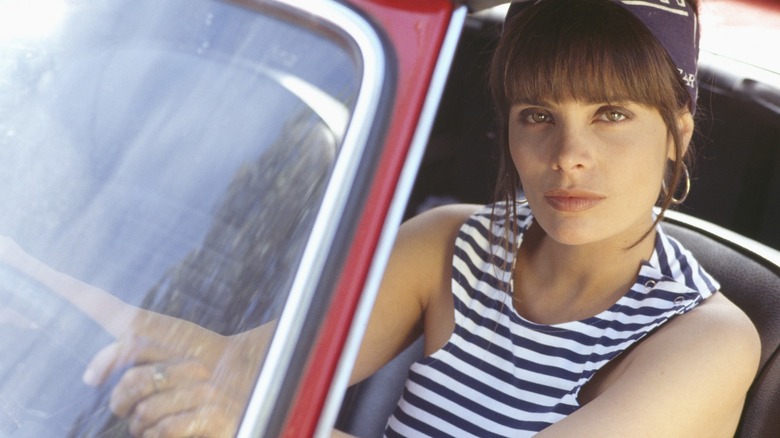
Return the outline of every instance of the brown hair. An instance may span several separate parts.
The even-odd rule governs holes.
[[[664,178],[670,177],[669,189],[660,200],[661,213],[656,222],[661,220],[664,212],[673,202],[673,197],[683,178],[683,166],[688,155],[677,122],[679,116],[691,103],[686,87],[667,53],[651,32],[630,12],[614,2],[606,0],[542,0],[508,21],[493,57],[489,74],[489,84],[500,124],[499,172],[493,200],[507,203],[505,219],[507,224],[514,223],[520,181],[509,151],[507,135],[509,112],[514,103],[525,102],[579,100],[587,102],[610,102],[633,101],[658,110],[674,142],[676,159]],[[640,240],[652,232],[652,227]]]

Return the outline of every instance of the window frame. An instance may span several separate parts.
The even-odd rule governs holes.
[[[371,144],[382,144],[378,139],[384,136],[383,107],[389,104],[392,85],[392,59],[388,58],[384,39],[366,18],[348,7],[334,1],[327,1],[308,9],[292,0],[262,1],[240,0],[233,2],[253,10],[268,14],[344,41],[357,55],[361,71],[358,95],[311,232],[285,304],[237,434],[238,437],[267,435],[269,430],[279,427],[278,412],[284,412],[292,401],[295,385],[304,366],[302,362],[314,341],[312,333],[318,326],[317,308],[327,302],[335,280],[334,271],[347,250],[342,241],[355,232],[349,226],[350,205],[356,204],[354,185],[371,165]]]

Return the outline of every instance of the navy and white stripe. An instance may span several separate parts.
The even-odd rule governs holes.
[[[456,241],[452,280],[456,327],[447,344],[441,349],[413,364],[401,399],[387,425],[385,436],[480,437],[530,436],[577,410],[579,391],[597,371],[612,359],[677,314],[685,313],[718,290],[719,285],[676,240],[664,234],[659,226],[653,256],[641,265],[636,282],[613,306],[597,315],[583,320],[551,325],[536,324],[521,317],[513,307],[511,296],[511,267],[515,253],[506,251],[503,209],[499,206],[488,206],[473,215],[461,228]],[[516,220],[520,230],[517,236],[510,235],[510,248],[518,248],[524,232],[533,220],[529,208],[520,206]]]

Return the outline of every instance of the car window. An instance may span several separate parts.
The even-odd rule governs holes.
[[[780,58],[772,55],[771,42],[776,41],[780,38],[780,3],[775,0],[756,0],[748,1],[726,0],[703,0],[700,10],[702,30],[701,46],[705,50],[721,56],[733,59],[746,64],[780,74]]]
[[[780,184],[776,146],[780,143],[780,110],[780,66],[771,46],[780,36],[780,3],[774,0],[704,0],[700,4],[701,30],[701,50],[699,60],[699,89],[697,127],[692,143],[696,150],[692,194],[681,207],[682,211],[719,225],[774,248],[780,248],[780,233],[776,232],[780,215]]]
[[[0,174],[2,178],[0,232],[0,347],[4,351],[0,374],[0,435],[22,430],[24,436],[47,436],[123,434],[127,427],[108,413],[107,390],[82,385],[81,375],[94,354],[114,339],[112,334],[67,299],[83,290],[105,292],[125,303],[191,321],[226,336],[255,327],[279,317],[296,274],[339,155],[359,90],[361,69],[351,48],[333,33],[295,21],[280,13],[264,15],[244,7],[211,0],[145,0],[101,2],[74,0],[43,8],[38,2],[10,1],[0,4]]]

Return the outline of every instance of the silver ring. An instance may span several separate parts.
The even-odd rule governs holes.
[[[164,386],[167,380],[167,373],[165,367],[161,364],[156,364],[153,368],[152,376],[152,381],[156,391],[160,391]]]

